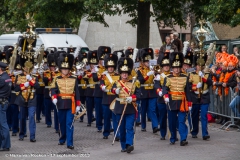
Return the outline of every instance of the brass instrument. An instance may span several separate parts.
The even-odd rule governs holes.
[[[159,65],[154,65],[153,68],[154,73],[155,71],[155,74],[161,74],[161,69],[162,69],[160,65],[158,64]]]
[[[73,121],[71,126],[70,129],[72,128],[74,122],[81,117],[87,112],[86,108],[82,103],[80,106],[80,110],[79,111],[75,113]]]

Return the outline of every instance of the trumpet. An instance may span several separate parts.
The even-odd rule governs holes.
[[[155,73],[156,74],[160,74],[161,72],[161,66],[158,64],[153,66],[153,70]]]

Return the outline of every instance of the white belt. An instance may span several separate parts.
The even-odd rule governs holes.
[[[81,85],[82,87],[87,85],[85,84],[78,84],[79,88]]]
[[[49,88],[50,90],[51,86],[45,86],[45,88]]]
[[[11,91],[11,93],[18,94],[20,92]]]
[[[208,93],[209,90],[208,89],[204,91],[201,93],[204,94]],[[195,91],[194,90],[195,94],[199,94],[199,91]]]
[[[93,84],[88,84],[87,87],[89,87],[93,86],[97,84],[100,84],[100,82],[97,82]]]
[[[42,82],[37,82],[40,84],[45,84]]]
[[[37,90],[32,89],[34,90],[31,90],[31,93],[33,93]],[[28,90],[22,90],[22,92],[28,92]]]
[[[154,86],[154,84],[141,84],[141,87],[147,87]]]

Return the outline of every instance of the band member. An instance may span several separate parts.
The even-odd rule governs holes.
[[[117,66],[118,57],[114,54],[106,54],[104,58],[104,65],[107,71],[104,72],[102,76],[102,78],[100,82],[100,87],[103,92],[103,96],[102,103],[104,119],[104,124],[103,139],[108,139],[109,134],[110,136],[111,123],[110,119],[112,118],[113,123],[114,133],[115,134],[117,126],[116,115],[113,113],[112,112],[109,107],[111,103],[115,98],[115,96],[111,91],[111,89],[115,81],[119,80],[119,76],[118,74],[114,72]],[[118,141],[119,140],[119,136],[117,136]]]
[[[60,132],[59,145],[64,145],[64,144],[67,139],[67,148],[72,149],[74,149],[73,142],[73,136],[74,126],[71,126],[74,118],[74,114],[80,110],[80,97],[77,82],[77,78],[73,76],[70,75],[70,70],[72,69],[74,58],[72,54],[68,54],[64,52],[63,52],[59,54],[58,63],[58,68],[60,69],[61,75],[61,76],[56,77],[51,87],[51,94],[53,103],[57,106],[59,122],[60,126]]]
[[[115,103],[114,112],[117,116],[117,120],[120,126],[120,136],[121,148],[122,148],[121,152],[125,152],[129,153],[134,150],[133,142],[134,136],[134,124],[136,117],[137,109],[136,98],[136,94],[140,94],[139,90],[140,86],[140,82],[135,80],[129,80],[129,75],[130,75],[133,68],[133,60],[130,58],[121,58],[118,62],[118,71],[120,75],[120,80],[116,81],[113,86],[112,89],[112,93],[116,94],[117,96]],[[120,120],[122,116],[122,120],[120,122]]]
[[[102,97],[103,93],[101,89],[100,88],[100,82],[102,75],[105,70],[105,67],[103,66],[104,60],[104,56],[111,53],[111,48],[109,47],[101,46],[98,48],[97,55],[98,66],[93,68],[92,73],[93,81],[95,82],[94,97],[95,108],[96,116],[96,124],[98,131],[98,132],[102,132],[103,122],[103,114],[102,101]],[[93,59],[94,61],[94,56]]]
[[[188,50],[185,56],[184,55],[184,60],[182,70],[182,74],[186,74],[184,75],[188,76],[187,70],[191,68],[192,67],[193,57],[193,52],[192,52]]]
[[[31,142],[36,142],[35,135],[36,130],[35,115],[37,103],[36,89],[40,87],[38,83],[38,79],[37,76],[31,75],[31,72],[33,68],[33,62],[31,62],[21,57],[20,58],[20,64],[24,72],[18,75],[17,76],[15,82],[15,92],[19,92],[19,93],[16,98],[15,102],[20,108],[20,127],[19,140],[23,142],[26,131],[26,113],[28,110],[29,121],[30,141]]]
[[[10,138],[9,129],[7,122],[6,111],[9,105],[8,98],[10,96],[12,84],[12,80],[6,72],[6,70],[7,64],[0,62],[0,91],[1,89],[0,98],[0,151],[9,151],[11,146],[10,142]]]
[[[53,103],[52,101],[49,93],[50,93],[51,84],[53,80],[56,76],[56,75],[60,75],[60,72],[56,71],[56,67],[57,67],[54,57],[54,53],[49,53],[47,57],[47,64],[49,68],[49,69],[44,71],[43,76],[43,80],[45,84],[44,95],[45,114],[46,123],[48,128],[50,128],[52,124],[51,111],[53,107],[54,111],[54,128],[57,134],[58,132],[59,134],[59,128],[58,117],[56,107]]]
[[[208,89],[212,84],[212,78],[210,73],[203,73],[203,71],[202,71],[207,59],[207,55],[206,54],[202,54],[201,58],[200,55],[202,53],[197,53],[194,57],[194,62],[196,66],[196,72],[191,72],[189,76],[189,81],[191,88],[191,94],[190,92],[192,103],[192,109],[190,110],[191,114],[191,118],[189,115],[189,119],[192,118],[192,120],[189,120],[190,128],[192,136],[192,138],[197,138],[197,135],[199,131],[199,114],[201,114],[202,135],[204,141],[210,138],[209,133],[208,135],[207,124],[208,123],[207,116],[208,109],[210,102],[210,94]],[[201,113],[199,113],[200,111],[201,109]]]
[[[172,74],[171,74],[166,77],[165,77],[162,91],[164,96],[164,100],[167,105],[168,115],[168,121],[170,133],[171,133],[170,142],[171,145],[175,144],[176,139],[177,117],[179,122],[180,146],[184,146],[188,144],[187,138],[188,130],[187,126],[185,123],[186,115],[191,105],[191,100],[189,95],[189,91],[188,80],[187,76],[183,74],[181,74],[181,70],[183,63],[184,59],[183,58],[183,54],[179,52],[174,52],[170,54],[170,65],[172,69]]]
[[[157,75],[154,80],[155,81],[154,86],[158,95],[159,95],[157,103],[158,109],[159,118],[160,130],[160,136],[161,136],[160,140],[165,140],[165,138],[167,131],[167,107],[164,101],[163,96],[162,90],[163,86],[164,78],[170,74],[170,66],[169,57],[169,53],[166,52],[164,53],[159,54],[158,61],[158,63],[162,69],[162,73]]]
[[[153,59],[153,50],[150,48],[144,48],[146,49],[141,49],[140,54],[141,54],[139,58],[143,63],[142,67],[137,71],[139,82],[140,80],[141,86],[141,108],[142,106],[141,116],[142,120],[141,118],[142,131],[146,131],[146,113],[148,112],[150,118],[152,122],[152,125],[153,133],[156,133],[158,130],[158,122],[156,110],[157,106],[157,95],[155,90],[154,87],[153,81],[155,72],[149,69],[149,60]]]

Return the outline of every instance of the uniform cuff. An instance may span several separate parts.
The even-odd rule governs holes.
[[[88,78],[91,78],[92,76],[91,72],[90,74],[87,75]]]
[[[82,78],[81,74],[79,77],[78,75],[78,79],[81,80]]]
[[[116,92],[115,92],[117,88],[114,88],[110,91],[114,94],[116,94]]]
[[[76,102],[76,106],[80,106],[81,104],[80,100],[77,100]]]
[[[55,99],[57,99],[57,95],[52,95],[52,100]]]
[[[207,81],[207,79],[203,78],[202,79],[202,80],[205,84]]]
[[[191,107],[192,106],[192,102],[188,102],[188,107]]]
[[[160,89],[159,87],[156,91],[156,92],[158,95],[160,91],[162,91],[161,87]]]
[[[30,81],[29,80],[29,84],[32,86],[34,86],[34,85],[36,81],[33,79]]]
[[[170,95],[166,94],[164,95],[164,99],[167,98],[169,98],[169,96]]]
[[[149,76],[146,76],[144,79],[145,81],[148,80]]]
[[[132,96],[132,101],[136,101],[136,95],[132,95],[131,98]]]
[[[24,83],[20,84],[21,91],[22,90],[26,89],[25,88]]]
[[[192,90],[195,91],[197,90],[197,85],[196,84],[192,84]]]

